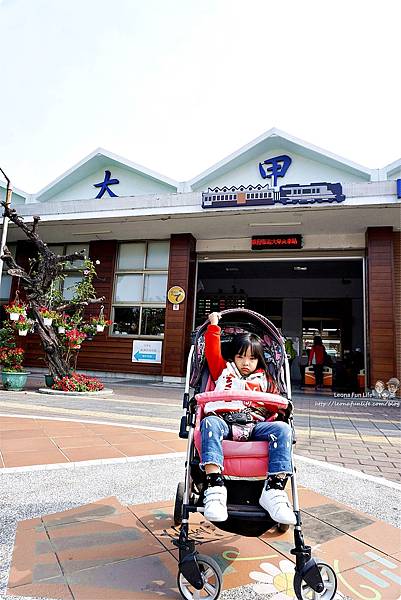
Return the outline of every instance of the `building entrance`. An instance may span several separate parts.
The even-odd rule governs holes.
[[[196,327],[204,321],[210,312],[233,308],[248,308],[264,315],[280,328],[284,336],[292,339],[298,357],[293,362],[291,374],[294,381],[301,385],[305,384],[305,363],[315,335],[321,336],[328,355],[327,362],[332,371],[332,378],[327,380],[337,390],[358,390],[361,380],[361,371],[364,367],[364,349],[365,329],[363,291],[363,259],[322,259],[303,260],[253,260],[200,262],[198,266],[198,289],[196,305]]]

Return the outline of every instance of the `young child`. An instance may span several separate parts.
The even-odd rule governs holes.
[[[238,334],[234,341],[233,360],[226,362],[221,355],[220,335],[221,330],[218,324],[221,314],[214,312],[209,315],[210,324],[205,335],[205,353],[211,375],[215,382],[217,391],[229,389],[250,390],[275,393],[279,392],[276,384],[267,371],[261,340],[254,334]],[[292,472],[291,454],[292,436],[291,427],[285,422],[277,421],[275,422],[258,422],[251,433],[250,441],[269,441],[269,458],[267,468],[267,478],[259,502],[276,522],[284,524],[295,524],[296,520],[287,495],[284,490],[288,477]],[[205,509],[204,515],[208,520],[218,522],[227,520],[227,492],[222,474],[224,460],[221,442],[229,437],[229,427],[221,417],[213,415],[204,417],[201,423],[202,449],[201,465],[206,473]]]

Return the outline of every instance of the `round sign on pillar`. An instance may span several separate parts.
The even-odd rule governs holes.
[[[185,297],[185,292],[183,288],[179,286],[173,286],[168,290],[167,295],[168,300],[173,306],[173,310],[179,310],[179,305],[184,301]]]

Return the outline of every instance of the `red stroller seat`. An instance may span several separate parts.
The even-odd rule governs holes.
[[[224,475],[239,477],[266,477],[266,472],[268,456],[268,443],[260,441],[240,442],[228,440],[223,440],[222,444],[224,457]],[[197,406],[194,439],[194,443],[200,457],[202,444],[200,426],[204,413],[204,407],[207,402],[216,401],[223,401],[229,403],[234,400],[240,400],[246,403],[253,402],[262,402],[265,408],[273,414],[266,420],[275,421],[279,413],[284,413],[288,405],[288,400],[280,395],[251,391],[237,391],[229,390],[220,392],[210,391],[201,393],[196,395]]]

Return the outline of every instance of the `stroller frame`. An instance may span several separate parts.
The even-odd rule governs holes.
[[[205,572],[214,572],[216,582],[215,595],[209,596],[210,600],[219,598],[222,581],[222,572],[217,562],[210,558],[199,554],[195,547],[195,541],[189,538],[189,524],[190,514],[194,512],[204,513],[204,508],[198,503],[191,502],[191,493],[193,482],[191,470],[195,456],[194,438],[197,403],[195,398],[197,391],[190,395],[191,367],[193,363],[197,339],[209,322],[205,322],[198,330],[193,344],[190,349],[187,363],[186,378],[183,400],[183,407],[185,414],[181,417],[179,437],[188,440],[185,467],[186,468],[184,486],[178,485],[174,515],[175,524],[181,523],[179,537],[172,542],[179,548],[179,557],[178,588],[185,599],[200,598],[198,590],[202,590],[206,584]],[[293,461],[293,473],[290,477],[293,501],[293,507],[296,520],[294,527],[294,548],[290,551],[295,558],[294,590],[298,600],[308,600],[312,598],[330,600],[334,598],[337,588],[337,578],[333,569],[328,565],[312,558],[311,547],[305,544],[302,529],[302,524],[297,486],[296,468]],[[289,363],[285,351],[284,340],[273,324],[264,317],[246,309],[230,309],[221,312],[222,317],[228,314],[243,313],[260,318],[281,341],[283,359],[280,366],[281,386],[284,382],[285,395],[292,409]],[[229,516],[246,519],[253,515],[249,510],[229,511]],[[182,591],[182,578],[196,590],[193,596],[186,594],[187,590]],[[292,410],[287,418],[293,434],[293,447],[296,441]],[[290,527],[277,524],[280,531],[285,531]],[[272,528],[276,522],[272,520]],[[216,523],[217,528],[222,524]],[[255,513],[256,518],[261,517]],[[293,460],[293,448],[291,450]]]

